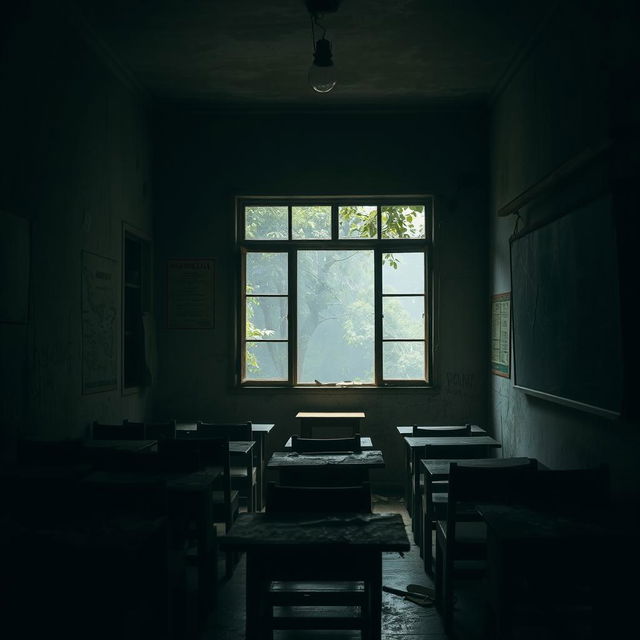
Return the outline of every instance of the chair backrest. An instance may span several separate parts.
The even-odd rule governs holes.
[[[145,439],[159,440],[164,439],[175,439],[176,435],[176,420],[169,420],[171,421],[156,423],[144,423],[144,429]]]
[[[527,490],[527,503],[543,508],[553,510],[562,510],[581,509],[585,507],[596,509],[609,506],[610,500],[610,474],[608,465],[604,464],[594,468],[564,469],[554,470],[546,469],[540,470],[536,476],[534,484]]]
[[[413,424],[413,436],[422,437],[442,437],[465,436],[471,436],[471,425],[467,424],[459,426],[420,426]]]
[[[284,486],[268,481],[266,489],[266,513],[288,513],[305,512],[320,513],[343,512],[371,513],[371,494],[369,482],[364,482],[360,485],[341,487],[326,487]]]
[[[230,440],[245,441],[249,441],[253,440],[252,431],[252,423],[250,421],[242,423],[217,423],[197,422],[197,437],[216,438],[226,437]]]
[[[109,424],[101,423],[94,421],[92,425],[92,429],[91,438],[98,440],[144,440],[144,423],[137,423]]]
[[[447,539],[455,542],[455,528],[458,517],[458,511],[461,505],[471,503],[493,502],[504,503],[517,503],[522,501],[535,481],[534,476],[539,475],[537,460],[529,459],[520,466],[505,466],[486,467],[466,466],[462,463],[450,463],[447,514]]]
[[[342,438],[305,438],[294,434],[292,437],[292,451],[300,453],[329,452],[360,452],[362,449],[360,435],[356,434],[355,436]]]

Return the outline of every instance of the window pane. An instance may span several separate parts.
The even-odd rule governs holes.
[[[387,297],[383,298],[383,338],[408,339],[416,338],[419,339],[424,339],[424,298],[416,296],[404,296],[400,297]]]
[[[377,208],[374,206],[362,206],[340,206],[338,210],[339,226],[339,238],[344,239],[373,238],[377,238]]]
[[[424,253],[420,252],[412,253],[401,253],[386,254],[383,258],[383,266],[382,270],[383,282],[383,294],[389,294],[397,293],[400,294],[420,294],[424,293]]]
[[[288,297],[272,297],[249,296],[246,299],[246,317],[247,321],[246,338],[255,340],[270,339],[287,339],[287,317]]]
[[[246,364],[245,379],[250,380],[287,380],[287,363],[288,343],[284,342],[246,342]]]
[[[288,290],[288,273],[287,268],[288,260],[288,255],[282,252],[276,253],[248,252],[246,255],[246,293],[255,295],[262,294],[287,294]]]
[[[294,206],[292,209],[292,239],[331,239],[331,206]]]
[[[374,379],[374,252],[370,250],[357,251],[298,251],[298,382],[312,383],[316,380],[324,383],[329,382],[349,381],[371,383]]]
[[[387,342],[383,343],[383,378],[388,380],[392,379],[399,380],[425,380],[425,342]]]
[[[288,207],[283,206],[267,207],[245,207],[245,238],[252,240],[276,240],[288,238]]]
[[[401,205],[397,206],[381,206],[382,238],[388,239],[397,238],[411,239],[412,238],[425,238],[425,209],[424,205]]]

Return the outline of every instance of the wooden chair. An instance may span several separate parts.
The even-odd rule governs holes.
[[[351,437],[341,438],[305,438],[295,434],[291,436],[292,444],[292,451],[300,453],[340,452],[362,452],[360,436],[361,435],[357,434]]]
[[[448,480],[431,482],[429,488],[425,485],[422,489],[422,513],[424,514],[422,526],[422,548],[425,571],[428,575],[433,576],[433,533],[437,520],[446,521],[447,514],[448,492]],[[518,459],[512,463],[502,459],[498,458],[492,461],[489,458],[483,468],[500,467],[507,467],[511,469],[529,468],[532,466],[537,468],[537,460]],[[464,466],[464,462],[460,462],[458,466]]]
[[[231,484],[233,489],[239,491],[241,497],[245,498],[247,502],[247,512],[254,512],[257,498],[257,478],[258,468],[254,461],[254,451],[245,456],[231,456]],[[230,440],[241,441],[254,441],[251,421],[244,423],[213,423],[197,422],[196,438],[214,438],[225,437]]]
[[[270,580],[262,586],[261,598],[264,604],[258,613],[261,618],[259,623],[269,638],[275,629],[360,629],[364,638],[373,638],[370,593],[376,588],[375,579],[375,563],[365,558],[355,563],[348,553],[322,549],[302,555],[279,552],[274,548],[273,554],[261,561],[267,563]],[[371,514],[371,495],[369,483],[346,487],[300,487],[281,486],[269,481],[266,490],[266,512],[270,514],[291,514],[293,518],[306,513],[312,518],[332,516],[339,518],[341,513],[350,518],[354,513]],[[357,607],[359,615],[345,615],[345,608]],[[324,615],[318,616],[318,610],[309,611],[308,607],[321,607]]]
[[[436,522],[436,545],[435,578],[436,601],[442,612],[445,629],[451,631],[453,619],[454,587],[454,570],[460,569],[460,563],[465,562],[464,570],[467,577],[484,573],[484,562],[486,551],[486,527],[472,507],[468,506],[482,502],[515,502],[522,499],[533,485],[531,481],[532,477],[538,474],[536,461],[531,459],[527,465],[515,468],[505,467],[466,467],[452,462],[450,467],[446,520]]]
[[[158,441],[159,455],[167,470],[190,472],[196,471],[210,466],[222,468],[222,474],[211,496],[212,504],[212,523],[222,523],[224,527],[224,533],[228,532],[239,512],[239,499],[238,492],[232,489],[230,470],[229,446],[227,438],[191,438],[187,439],[167,439]],[[226,574],[228,578],[232,574],[237,555],[230,552],[226,554]],[[173,505],[174,509],[180,506]]]
[[[134,423],[110,424],[94,421],[92,424],[92,430],[91,435],[92,439],[101,440],[144,440],[144,423]]]
[[[408,507],[407,508],[412,519],[412,528],[414,535],[414,539],[423,554],[422,541],[423,537],[422,530],[422,496],[424,492],[424,478],[418,469],[414,469],[414,458],[410,455],[407,462],[408,473],[407,482]],[[471,424],[467,424],[459,426],[421,426],[413,425],[413,436],[420,437],[463,437],[471,435]],[[433,489],[434,493],[446,490],[446,484],[433,483]],[[439,453],[432,455],[436,457],[451,457],[451,452],[439,449]]]
[[[529,629],[535,626],[538,633],[559,632],[565,637],[608,637],[633,605],[626,595],[634,593],[624,584],[637,568],[637,522],[627,519],[628,511],[610,509],[609,467],[605,464],[595,468],[579,469],[541,470],[531,478],[517,504],[531,509],[522,521],[517,510],[509,518],[508,566],[492,561],[488,593],[490,606],[496,623],[494,638],[511,638],[519,622]],[[580,532],[584,527],[601,533],[582,537]],[[494,540],[493,551],[506,549]],[[619,535],[621,527],[630,526],[624,535]]]

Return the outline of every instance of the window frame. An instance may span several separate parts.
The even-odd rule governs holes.
[[[434,259],[434,199],[431,194],[394,196],[328,196],[324,197],[236,196],[236,245],[239,263],[239,286],[237,290],[237,318],[235,348],[237,353],[235,379],[240,388],[270,387],[300,389],[371,389],[412,387],[429,388],[434,386],[433,345],[435,309],[433,265]],[[320,385],[297,383],[297,251],[306,250],[374,250],[374,382],[340,387],[339,383],[327,383]],[[273,340],[288,343],[287,380],[255,380],[243,378],[246,365],[246,254],[251,252],[268,253],[287,253],[288,293],[288,321],[287,340]],[[383,379],[383,344],[395,340],[383,338],[383,298],[392,294],[382,294],[382,255],[386,253],[409,253],[424,252],[424,303],[425,325],[424,339],[425,351],[425,379]],[[425,239],[381,238],[382,206],[425,204]],[[287,239],[268,240],[245,239],[245,210],[247,206],[287,207]],[[331,205],[331,239],[292,239],[292,208],[300,206],[316,206]],[[377,205],[377,238],[339,239],[339,205]],[[394,341],[412,341],[409,339],[397,339]]]

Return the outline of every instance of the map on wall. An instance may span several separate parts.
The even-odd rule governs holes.
[[[510,307],[510,292],[505,293],[492,295],[492,306],[491,329],[492,338],[491,351],[491,372],[497,375],[508,378],[510,377],[510,328],[511,324]]]
[[[117,341],[118,289],[116,281],[115,261],[89,252],[82,252],[82,394],[88,394],[117,389]]]

